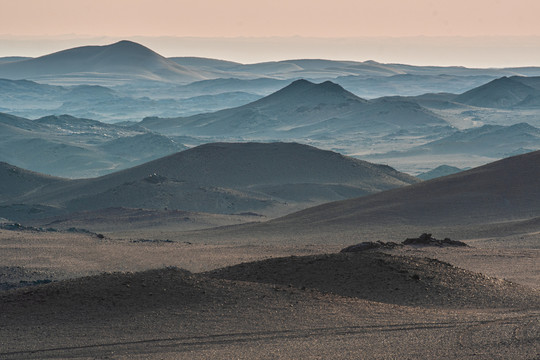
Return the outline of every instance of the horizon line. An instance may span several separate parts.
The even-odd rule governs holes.
[[[198,36],[146,36],[142,35],[120,36],[102,36],[71,34],[57,35],[22,35],[0,34],[0,57],[22,56],[27,57],[38,57],[75,47],[109,45],[122,40],[133,41],[151,49],[164,57],[195,57],[233,61],[243,64],[309,59],[363,62],[371,60],[383,64],[403,64],[421,66],[484,68],[538,67],[540,63],[540,35],[522,36],[509,35],[469,36],[399,36],[329,37],[281,36],[202,37]]]

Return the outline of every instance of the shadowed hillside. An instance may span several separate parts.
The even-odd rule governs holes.
[[[2,185],[0,188],[0,203],[11,200],[30,193],[39,193],[42,187],[54,185],[62,186],[68,182],[69,180],[64,179],[41,174],[19,168],[4,162],[0,162],[0,184]]]
[[[537,101],[540,97],[540,77],[526,77],[515,76],[511,77],[503,77],[492,81],[486,84],[468,91],[456,97],[454,101],[461,103],[480,107],[495,108],[506,108],[518,106],[522,106],[526,107],[532,105],[533,101]]]
[[[417,175],[417,177],[423,180],[429,180],[440,177],[454,174],[464,170],[456,167],[445,165],[441,165],[431,170],[421,174]]]
[[[16,199],[20,203],[45,204],[55,206],[68,211],[92,210],[120,206],[127,207],[161,209],[165,208],[218,213],[233,213],[245,211],[266,212],[275,210],[282,214],[303,207],[328,201],[361,196],[417,182],[417,179],[386,166],[373,164],[309,146],[292,143],[218,143],[204,145],[163,158],[129,169],[98,178],[72,181],[68,185],[57,186],[53,184],[39,192]]]
[[[338,226],[345,228],[362,224],[393,224],[458,225],[533,218],[540,215],[540,189],[539,185],[540,173],[540,151],[535,152],[508,158],[460,173],[362,198],[326,204],[305,210],[274,221],[275,226],[292,226],[299,228]]]

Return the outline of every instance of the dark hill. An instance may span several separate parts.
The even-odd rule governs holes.
[[[110,45],[102,46],[86,46],[69,49],[40,57],[14,62],[0,64],[0,77],[11,79],[32,79],[46,76],[83,74],[92,77],[92,73],[97,74],[121,75],[143,79],[170,81],[183,81],[187,82],[204,79],[199,74],[195,73],[141,45],[130,41],[121,41]]]
[[[377,165],[344,156],[334,152],[320,150],[309,146],[291,143],[242,143],[238,144],[219,143],[203,145],[135,167],[98,178],[74,181],[65,186],[50,186],[38,194],[17,199],[22,203],[35,203],[59,207],[69,211],[93,210],[102,208],[123,206],[159,209],[163,208],[220,213],[233,213],[249,211],[281,214],[318,203],[334,200],[360,196],[417,182],[417,179],[397,171],[387,166]]]
[[[52,185],[56,185],[61,186],[70,180],[45,175],[22,169],[4,162],[0,162],[0,203],[14,199],[20,196],[37,193],[45,186]]]
[[[416,181],[411,177],[386,166],[373,164],[333,152],[295,143],[211,143],[169,156],[107,177],[112,178],[128,176],[134,178],[146,176],[153,173],[163,176],[191,181],[206,185],[211,184],[229,187],[284,184],[289,183],[327,183],[370,184],[374,189],[388,185]],[[380,182],[383,179],[374,179],[381,176],[387,181]]]
[[[259,105],[269,105],[273,106],[276,102],[287,103],[292,103],[299,102],[304,103],[308,101],[324,104],[343,105],[348,101],[352,101],[362,103],[367,103],[367,100],[362,99],[348,91],[339,85],[330,81],[326,81],[320,84],[316,84],[306,80],[302,79],[293,82],[289,85],[266,97],[253,103]]]
[[[432,259],[396,256],[375,252],[358,254],[331,254],[297,257],[277,258],[237,265],[212,271],[205,274],[220,279],[274,284],[305,289],[314,289],[328,293],[386,303],[413,306],[439,307],[443,306],[456,307],[517,307],[540,306],[538,293],[531,289],[457,268],[449,264]]]
[[[540,78],[531,78],[514,76],[512,77],[503,77],[492,81],[486,84],[468,91],[458,96],[454,100],[456,102],[480,107],[495,108],[506,108],[513,107],[523,102],[528,98],[540,96],[540,90],[539,82]]]
[[[364,224],[369,225],[399,224],[433,226],[480,224],[502,221],[529,219],[540,216],[540,166],[540,151],[508,158],[460,173],[361,198],[330,203],[307,209],[273,221],[266,226],[292,229],[296,232],[315,228],[320,231],[338,226],[341,230],[358,228]]]

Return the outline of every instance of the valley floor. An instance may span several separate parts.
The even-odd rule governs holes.
[[[540,250],[532,246],[505,248],[487,239],[467,240],[474,248],[459,248],[410,247],[361,255],[316,255],[335,253],[352,242],[346,239],[328,244],[301,242],[280,243],[216,241],[196,239],[192,241],[146,241],[111,236],[101,239],[93,235],[0,230],[0,283],[20,286],[20,281],[54,280],[51,284],[0,291],[0,359],[58,359],[62,358],[101,359],[213,359],[227,358],[252,359],[331,358],[335,359],[368,358],[395,359],[534,359],[540,357]],[[401,266],[417,267],[422,280],[434,282],[426,258],[435,258],[444,262],[434,264],[445,267],[446,263],[488,276],[479,278],[487,284],[504,284],[501,301],[474,302],[490,291],[469,287],[471,303],[439,301],[448,295],[440,287],[426,288],[426,299],[417,299],[405,289],[415,282],[408,278],[403,283],[394,275],[406,272]],[[387,291],[382,295],[371,288],[372,293],[390,300],[381,301],[344,294],[364,279],[357,274],[373,269],[357,265],[347,268],[350,262],[388,264]],[[300,269],[322,259],[326,262],[320,274],[312,271],[314,286],[297,286],[303,281],[308,281],[300,270],[287,272],[296,276],[283,283],[267,282],[264,278],[285,269],[268,259],[285,256],[287,266]],[[219,278],[220,268],[254,261],[251,266],[266,271],[258,280]],[[521,242],[527,245],[538,243],[537,235],[531,234]],[[323,289],[333,284],[339,287],[330,292]],[[232,273],[233,268],[223,270],[223,276]],[[406,303],[405,298],[412,298],[417,304]],[[501,282],[494,278],[504,278],[511,282]]]

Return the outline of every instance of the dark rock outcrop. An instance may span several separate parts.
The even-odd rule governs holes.
[[[459,241],[446,238],[442,240],[439,240],[432,237],[432,234],[427,233],[423,233],[417,238],[408,238],[401,243],[404,245],[413,245],[436,246],[468,246],[466,243]]]
[[[342,253],[349,252],[360,252],[373,249],[391,249],[397,247],[401,247],[407,245],[434,246],[444,247],[446,246],[461,247],[468,246],[466,243],[459,241],[446,238],[443,240],[439,240],[432,237],[432,234],[427,233],[423,233],[417,238],[408,238],[401,243],[376,241],[378,242],[363,242],[358,244],[352,245],[341,250]]]
[[[372,249],[380,249],[378,248],[391,249],[397,247],[403,246],[404,245],[393,242],[384,242],[378,241],[376,242],[364,242],[354,245],[348,247],[341,250],[340,252],[359,252]]]

